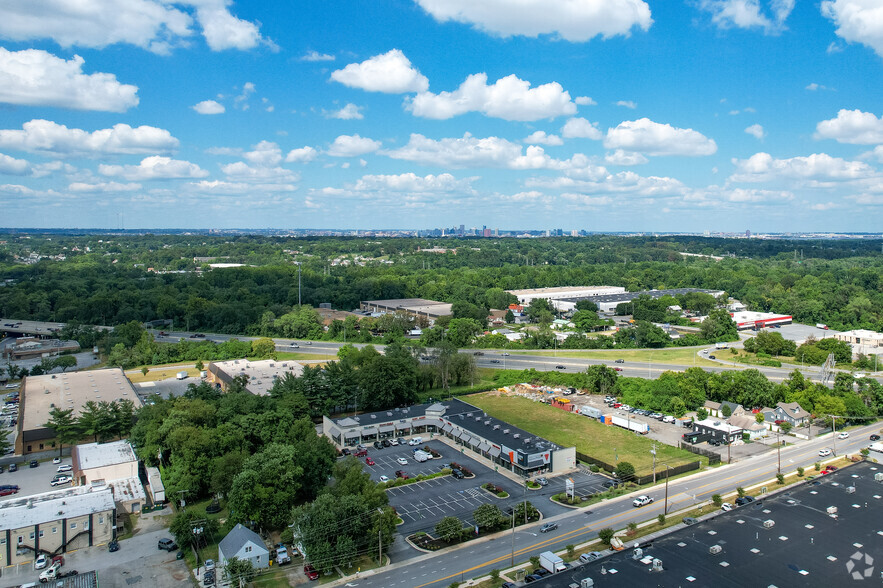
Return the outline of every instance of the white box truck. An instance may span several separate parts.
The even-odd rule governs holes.
[[[615,415],[611,418],[613,424],[640,434],[645,434],[649,433],[649,425],[645,423],[635,420]]]
[[[540,565],[548,571],[554,574],[566,570],[567,568],[562,558],[549,551],[540,554]]]
[[[717,342],[719,343],[715,343],[715,349],[727,349],[728,347],[728,343],[724,342]]]
[[[179,380],[183,380],[187,378],[189,374],[185,371],[179,371],[181,372],[177,372],[176,377]]]
[[[414,459],[419,462],[425,462],[429,460],[432,456],[428,453],[421,450],[414,450]]]
[[[868,448],[871,451],[882,453],[883,453],[883,443],[877,442],[873,443],[871,443]]]

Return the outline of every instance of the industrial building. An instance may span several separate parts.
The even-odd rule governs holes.
[[[792,323],[792,316],[769,313],[743,311],[741,312],[735,312],[731,313],[731,317],[736,324],[739,330],[753,329],[757,329],[779,325],[786,325]]]
[[[450,316],[452,313],[452,304],[441,302],[417,298],[410,298],[406,299],[397,299],[366,301],[360,302],[360,310],[374,314],[382,314],[398,312],[403,312],[418,317],[423,316],[431,323],[442,316]]]
[[[13,345],[6,347],[3,351],[3,357],[9,360],[15,361],[27,359],[55,356],[65,353],[72,353],[80,350],[80,345],[75,341],[64,341],[57,339],[42,339],[35,337],[21,337],[16,339]]]
[[[115,537],[116,509],[113,495],[109,487],[76,486],[69,488],[0,502],[0,567],[32,563],[39,552],[56,554],[107,543]]]
[[[55,431],[44,426],[51,418],[50,414],[53,409],[73,409],[73,417],[78,417],[87,401],[102,402],[131,401],[136,409],[141,407],[141,401],[121,369],[117,368],[99,370],[24,377],[22,382],[20,400],[20,415],[15,446],[15,454],[24,455],[47,450],[56,447]]]
[[[620,304],[629,302],[641,296],[645,296],[656,299],[668,296],[674,296],[692,293],[705,293],[718,298],[723,296],[724,292],[720,290],[712,290],[692,288],[683,288],[659,290],[652,290],[633,292],[626,292],[620,287],[620,292],[590,296],[578,296],[560,297],[553,301],[555,308],[562,312],[574,311],[577,301],[589,299],[598,306],[600,312],[611,313],[615,311],[616,307]]]
[[[208,381],[225,392],[236,377],[244,377],[246,390],[256,395],[268,395],[276,380],[285,376],[299,377],[303,372],[303,364],[290,360],[285,361],[269,360],[252,361],[245,359],[240,359],[220,362],[212,362],[208,364],[207,375]]]
[[[105,484],[111,488],[120,512],[139,513],[146,498],[146,494],[139,478],[138,460],[132,447],[127,440],[106,443],[94,443],[79,445],[72,449],[72,471],[74,484],[81,486]]]
[[[878,355],[883,354],[883,333],[862,329],[837,333],[833,336],[838,340],[846,342],[851,344],[853,353],[853,359],[856,359],[860,354],[865,355]]]
[[[566,308],[559,308],[553,301],[576,299],[593,299],[599,296],[620,294],[625,292],[625,288],[617,286],[568,286],[564,287],[555,287],[512,290],[507,290],[508,293],[517,297],[521,305],[529,306],[532,300],[542,298],[551,301],[556,308],[563,311],[570,310]]]
[[[545,472],[564,472],[576,467],[575,447],[563,448],[502,421],[489,416],[480,409],[458,399],[450,399],[443,402],[417,405],[406,408],[365,414],[333,420],[323,416],[323,433],[338,447],[350,446],[395,437],[421,434],[434,435],[443,435],[523,477]]]

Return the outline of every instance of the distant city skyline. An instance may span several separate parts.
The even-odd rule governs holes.
[[[4,224],[21,227],[172,229],[191,226],[254,230],[270,227],[338,227],[342,230],[411,230],[459,226],[464,218],[481,218],[482,236],[513,227],[557,227],[586,232],[775,233],[877,231],[883,211],[883,26],[878,5],[867,0],[672,0],[482,0],[392,0],[381,2],[252,3],[215,0],[81,0],[74,4],[39,1],[8,4],[0,26],[0,199]]]

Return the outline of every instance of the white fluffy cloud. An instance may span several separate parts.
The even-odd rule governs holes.
[[[677,128],[667,124],[656,123],[647,118],[643,118],[633,121],[624,121],[614,128],[608,130],[604,142],[604,146],[609,149],[620,149],[660,156],[669,155],[694,156],[704,156],[713,154],[718,150],[715,142],[698,132],[691,129]]]
[[[429,88],[429,81],[414,67],[401,50],[394,49],[384,54],[378,55],[360,63],[352,63],[339,70],[332,72],[331,79],[347,86],[375,92],[394,93],[424,92]]]
[[[381,147],[381,142],[373,140],[369,138],[363,138],[357,134],[355,135],[341,135],[337,137],[327,151],[328,155],[335,157],[353,157],[362,155],[376,151]]]
[[[755,137],[756,139],[761,140],[765,139],[766,133],[762,125],[758,124],[753,124],[746,128],[744,132]]]
[[[296,162],[307,163],[314,160],[317,156],[317,152],[312,146],[305,146],[301,148],[292,149],[286,156],[285,161],[289,163]]]
[[[297,181],[300,178],[298,174],[287,169],[276,166],[259,164],[253,165],[240,161],[220,166],[221,170],[227,177],[240,182],[255,182],[288,183]]]
[[[176,160],[161,156],[151,156],[143,159],[138,165],[115,165],[99,164],[99,173],[111,177],[120,177],[126,180],[135,182],[142,181],[184,178],[198,178],[207,176],[208,172],[202,169],[197,165],[188,161]]]
[[[562,134],[565,138],[586,138],[594,140],[601,140],[603,136],[602,132],[598,127],[598,123],[592,123],[584,118],[576,117],[568,120],[561,130]]]
[[[686,189],[681,182],[673,178],[653,176],[645,177],[630,171],[625,171],[612,174],[606,173],[595,179],[584,180],[568,177],[546,178],[531,178],[525,182],[525,186],[530,187],[551,189],[590,194],[626,193],[644,197],[667,196],[682,194]]]
[[[334,118],[344,120],[362,120],[364,117],[361,111],[363,108],[352,103],[347,103],[344,107],[338,110],[326,113],[327,118]]]
[[[202,115],[210,115],[221,114],[225,112],[225,107],[221,104],[214,100],[206,100],[201,102],[200,102],[193,106],[193,110]]]
[[[23,124],[22,130],[0,130],[0,148],[40,153],[74,156],[96,156],[106,154],[136,154],[168,152],[177,148],[180,142],[166,130],[148,126],[132,127],[126,124],[119,124],[107,129],[100,129],[90,133],[80,129],[72,129],[49,120],[35,119]]]
[[[216,51],[227,49],[250,49],[262,42],[272,46],[272,42],[261,37],[256,24],[236,18],[228,9],[229,0],[80,0],[73,2],[66,0],[11,0],[3,4],[4,17],[0,22],[0,36],[17,41],[31,41],[41,39],[52,39],[64,48],[74,46],[101,48],[115,44],[130,44],[158,53],[168,53],[173,47],[183,44],[186,38],[193,34],[192,25],[195,17],[210,48]]]
[[[605,161],[611,165],[628,166],[640,165],[648,162],[648,159],[640,153],[631,152],[620,149],[616,149],[614,152],[608,152],[605,156]]]
[[[141,184],[135,183],[101,182],[93,183],[73,182],[68,187],[69,192],[82,193],[112,193],[135,192],[142,188]]]
[[[456,91],[436,94],[426,91],[420,93],[407,103],[407,108],[416,116],[434,119],[447,119],[469,112],[480,112],[487,116],[506,120],[529,121],[574,114],[577,106],[572,102],[569,94],[556,81],[531,88],[530,83],[512,75],[500,79],[491,85],[487,85],[487,75],[483,73],[469,75]]]
[[[0,174],[7,175],[28,175],[31,171],[31,166],[29,162],[25,160],[14,158],[4,154],[0,154]]]
[[[821,3],[821,11],[823,15],[833,21],[836,26],[836,34],[848,42],[857,42],[870,47],[883,57],[883,6],[876,0],[826,0]]]
[[[723,29],[732,27],[745,29],[760,28],[770,34],[780,32],[784,27],[784,23],[794,8],[795,0],[766,0],[766,10],[761,4],[760,0],[701,0],[699,4],[700,8],[711,13],[712,21]]]
[[[574,102],[578,105],[597,105],[597,102],[590,97],[586,96],[579,96],[574,98]]]
[[[631,109],[636,109],[638,104],[633,101],[629,101],[621,100],[616,102],[616,105],[619,106]]]
[[[540,144],[554,146],[563,145],[563,140],[558,136],[553,134],[549,135],[543,131],[539,130],[533,133],[524,139],[523,142],[529,144]]]
[[[232,182],[216,180],[203,180],[198,182],[194,182],[190,184],[190,188],[196,192],[220,195],[240,195],[257,193],[280,192],[291,192],[297,189],[295,185],[283,183],[258,184],[242,182]]]
[[[314,62],[333,61],[335,60],[335,56],[327,54],[321,54],[314,50],[310,50],[304,55],[300,58],[301,61]]]
[[[382,191],[423,193],[452,192],[466,192],[471,190],[471,178],[459,180],[451,174],[445,173],[434,175],[430,174],[422,177],[410,172],[396,175],[365,175],[353,185],[352,189],[358,191]]]
[[[454,168],[472,168],[485,167],[509,169],[541,169],[549,167],[553,161],[539,146],[529,146],[525,153],[521,145],[497,137],[477,138],[468,133],[461,138],[445,138],[438,140],[430,139],[420,134],[411,134],[408,144],[398,149],[386,152],[389,157],[434,166]]]
[[[280,148],[276,143],[268,141],[261,141],[253,147],[252,151],[244,153],[243,157],[252,164],[264,167],[269,167],[278,164],[282,159],[282,153]]]
[[[834,139],[840,143],[857,144],[883,144],[883,118],[879,118],[873,114],[856,110],[843,110],[839,111],[836,118],[819,122],[816,128],[815,139]]]
[[[876,175],[876,171],[864,162],[843,160],[824,153],[814,154],[804,157],[797,157],[785,159],[777,159],[764,152],[759,152],[745,160],[733,159],[736,170],[730,179],[737,182],[758,182],[782,179],[832,181],[858,180]]]
[[[470,24],[481,30],[505,37],[515,35],[533,37],[543,34],[551,34],[569,41],[580,42],[599,36],[606,38],[618,35],[628,36],[634,27],[647,31],[652,23],[650,7],[642,0],[583,0],[576,2],[572,0],[520,0],[515,7],[509,0],[415,0],[418,4],[438,21],[443,22],[450,20]]]
[[[84,74],[83,69],[84,59],[78,55],[66,61],[42,50],[30,49],[14,52],[0,47],[0,102],[31,106],[50,106],[86,110],[121,112],[138,105],[137,86],[121,84],[113,74],[104,73]]]

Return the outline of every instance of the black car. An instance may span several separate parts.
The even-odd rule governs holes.
[[[510,582],[504,582],[501,586],[500,588],[515,588],[518,586],[514,583]]]
[[[734,503],[738,506],[743,506],[755,501],[755,498],[751,496],[745,496],[737,498]]]
[[[536,568],[534,575],[541,576],[539,577],[544,577],[550,574],[550,573],[547,569],[543,568],[538,568],[537,570]]]
[[[525,577],[525,583],[531,583],[542,579],[542,577],[536,574],[532,574]]]
[[[699,522],[697,518],[691,517],[684,517],[682,521],[685,525],[691,525],[695,524]]]
[[[463,479],[465,476],[461,470],[457,469],[453,469],[451,475],[455,477],[457,479]]]
[[[492,359],[491,361],[490,359],[490,363],[497,364],[501,363],[500,360],[494,359]]]
[[[556,365],[556,369],[563,370],[567,368],[563,365]]]
[[[709,355],[709,359],[715,359],[717,358],[713,355]]]
[[[119,544],[117,540],[113,540],[108,544],[108,548],[109,552],[115,552],[119,550]]]
[[[870,440],[873,441],[877,441],[881,439],[881,436],[877,434],[874,434],[870,435]]]
[[[618,486],[618,482],[613,480],[607,480],[601,485],[605,488],[614,488]]]
[[[352,454],[351,453],[350,449],[346,448],[342,448],[341,450],[341,454],[344,456],[348,456]]]
[[[178,547],[174,540],[167,538],[163,538],[158,540],[158,549],[165,550],[169,552],[178,549]]]
[[[376,449],[381,449],[383,448],[383,444],[379,441],[375,441],[374,443],[373,441],[373,447]]]
[[[385,447],[391,447],[391,441],[390,443],[389,439],[383,439],[382,442],[382,446]]]
[[[31,460],[29,463],[29,467],[31,468],[35,468],[39,466],[39,461],[35,460]]]

